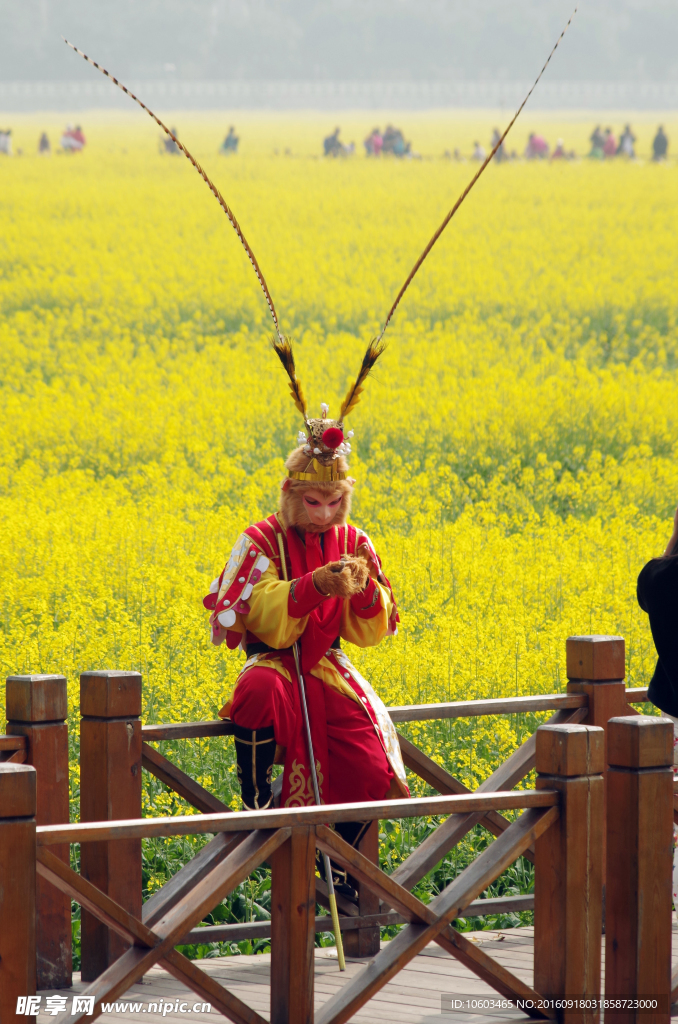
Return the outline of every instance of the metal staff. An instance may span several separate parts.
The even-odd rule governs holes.
[[[317,807],[321,805],[315,762],[314,750],[310,726],[304,679],[302,673],[298,642],[294,641],[292,647],[295,663],[310,763],[311,776],[315,803]],[[329,855],[322,853],[328,891],[328,895],[337,951],[338,962],[340,971],[345,971],[345,960],[337,906]],[[288,582],[286,560],[281,535],[277,534],[283,577]],[[341,569],[332,570],[338,572],[342,571],[345,563],[342,558]]]

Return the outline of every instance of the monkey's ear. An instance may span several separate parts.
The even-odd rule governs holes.
[[[350,477],[346,477],[346,481],[350,486],[352,489],[354,486],[356,481],[355,478]]]
[[[287,491],[289,488],[290,484],[290,480],[289,478],[285,478],[282,483],[281,488],[283,492]]]

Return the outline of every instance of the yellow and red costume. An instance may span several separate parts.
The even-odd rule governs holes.
[[[211,612],[212,642],[244,649],[248,656],[231,698],[220,714],[247,730],[262,731],[272,727],[279,752],[284,747],[284,767],[281,806],[311,805],[314,801],[292,644],[298,641],[305,684],[321,798],[328,803],[383,799],[388,795],[409,795],[396,731],[382,702],[339,647],[341,638],[360,647],[372,646],[396,631],[398,616],[390,585],[380,571],[377,579],[370,578],[365,589],[349,598],[325,597],[314,588],[313,570],[366,549],[374,565],[381,565],[368,535],[350,525],[331,526],[325,533],[306,533],[302,538],[293,526],[286,530],[280,516],[275,514],[247,529],[237,540],[228,563],[203,602]]]

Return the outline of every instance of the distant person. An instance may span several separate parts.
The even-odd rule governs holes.
[[[375,127],[366,138],[364,141],[366,156],[371,157],[378,157],[381,153],[383,145],[383,138],[378,127]]]
[[[460,162],[466,162],[466,158],[462,154],[459,148],[455,147],[453,154],[453,160]]]
[[[6,129],[4,130],[0,129],[0,154],[12,157],[12,141],[11,137],[12,131],[11,129]]]
[[[409,143],[405,140],[402,132],[400,129],[396,129],[393,142],[393,152],[396,157],[403,157],[409,150]]]
[[[239,138],[235,133],[235,129],[233,125],[231,125],[225,138],[220,148],[220,152],[226,155],[237,153]]]
[[[662,125],[660,125],[654,138],[652,146],[653,146],[653,161],[661,161],[667,159],[668,145],[668,139],[665,133]]]
[[[85,140],[81,127],[75,128],[69,124],[62,134],[60,141],[60,146],[64,152],[81,152],[85,144]]]
[[[395,141],[397,134],[397,130],[391,124],[387,124],[386,128],[383,134],[382,150],[384,154],[392,154]]]
[[[604,137],[599,124],[597,125],[590,137],[591,149],[588,156],[593,159],[602,159],[603,157]]]
[[[617,150],[617,141],[611,128],[607,127],[605,131],[603,146],[603,156],[608,159],[616,156]]]
[[[161,151],[169,155],[180,155],[181,151],[172,138],[168,134],[161,139]],[[171,131],[175,138],[178,138],[178,132],[176,128],[172,126]]]
[[[556,146],[551,156],[551,160],[567,159],[568,157],[564,147],[564,141],[561,137],[557,141]]]
[[[626,124],[623,132],[620,137],[617,154],[630,159],[635,159],[635,147],[636,137],[633,133],[629,124]]]
[[[51,147],[47,133],[43,131],[40,137],[38,145],[38,151],[39,155],[51,155]]]
[[[475,141],[473,150],[472,155],[472,159],[481,162],[485,161],[487,154],[485,148],[481,145],[479,141]]]
[[[498,148],[495,155],[495,160],[498,162],[502,162],[509,158],[503,142]],[[499,129],[495,127],[491,140],[491,150],[500,142],[501,137],[501,133]]]
[[[525,152],[525,158],[529,160],[536,159],[546,159],[549,154],[549,147],[548,143],[544,137],[535,133],[531,133],[528,138],[528,141]]]
[[[329,157],[336,157],[342,155],[343,147],[339,138],[340,132],[340,128],[336,127],[333,133],[325,138],[323,141],[324,156]]]
[[[390,154],[400,158],[411,155],[411,142],[405,140],[403,133],[400,129],[391,125],[387,125],[383,138],[382,150],[384,154]]]

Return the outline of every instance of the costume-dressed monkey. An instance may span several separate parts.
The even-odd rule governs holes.
[[[248,656],[231,698],[219,714],[234,721],[239,782],[245,809],[266,808],[272,803],[271,774],[273,763],[284,763],[281,806],[302,806],[315,803],[292,645],[298,641],[307,698],[321,799],[325,803],[356,802],[409,794],[396,733],[383,703],[341,650],[341,638],[364,648],[395,632],[397,613],[391,590],[368,535],[347,523],[353,485],[343,454],[326,460],[310,457],[305,445],[293,451],[286,463],[288,474],[282,485],[279,512],[243,531],[224,570],[214,582],[204,604],[211,609],[212,641],[244,649]],[[328,526],[313,525],[302,498],[310,490],[341,495],[342,501]]]

